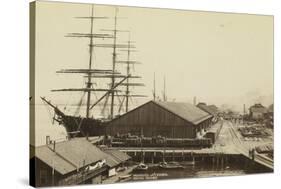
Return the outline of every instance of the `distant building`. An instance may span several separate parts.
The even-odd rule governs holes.
[[[219,108],[215,105],[208,105],[208,106],[215,115],[217,115],[219,112]]]
[[[216,116],[217,116],[218,111],[216,106],[215,105],[211,105],[209,106],[205,103],[203,102],[201,102],[197,104],[197,107],[211,115],[215,117]]]
[[[204,111],[213,116],[212,122],[214,123],[217,122],[218,118],[218,112],[219,112],[217,107],[214,105],[207,105],[206,103],[202,102],[201,102],[197,104],[197,107]]]
[[[274,105],[272,103],[270,106],[269,104],[268,111],[270,113],[274,113]]]
[[[35,179],[33,177],[33,186],[37,187],[50,186],[73,185],[85,183],[101,183],[103,179],[116,174],[115,169],[117,167],[125,161],[131,158],[122,152],[113,152],[119,156],[117,158],[110,153],[104,152],[97,147],[93,145],[84,138],[75,138],[70,140],[56,143],[57,142],[46,140],[47,144],[35,148],[35,155],[31,158],[30,163],[33,167]]]
[[[133,135],[144,136],[148,137],[159,136],[159,135],[170,138],[195,138],[199,135],[203,135],[204,130],[210,125],[211,120],[213,116],[205,112],[193,105],[188,103],[170,102],[150,101],[142,105],[113,120],[107,124],[106,129],[107,134],[112,135],[121,134],[125,134],[129,133]]]
[[[249,117],[254,120],[259,120],[264,118],[264,117],[267,112],[267,108],[265,107],[261,104],[255,104],[249,108]]]
[[[273,128],[274,126],[274,105],[272,104],[266,109],[268,109],[267,113],[265,115],[265,120],[266,118],[265,122],[266,126],[271,127],[269,128]]]

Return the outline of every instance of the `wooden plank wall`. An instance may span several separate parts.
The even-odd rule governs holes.
[[[107,133],[111,135],[129,133],[139,135],[143,134],[143,135],[148,137],[160,135],[162,136],[176,138],[195,138],[195,126],[192,124],[172,113],[151,102],[150,102],[138,108],[108,123],[107,128]]]

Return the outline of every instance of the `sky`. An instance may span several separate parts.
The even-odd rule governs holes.
[[[155,72],[157,96],[162,97],[164,75],[166,79],[166,92],[169,101],[184,102],[192,102],[195,95],[198,103],[202,101],[208,104],[216,104],[217,106],[230,107],[241,112],[244,104],[248,107],[255,103],[261,103],[267,106],[273,102],[273,16],[222,13],[179,10],[126,7],[118,7],[118,17],[117,28],[123,30],[130,30],[130,39],[134,41],[138,52],[131,54],[131,60],[141,61],[142,65],[135,65],[135,74],[143,77],[135,82],[143,82],[146,86],[134,88],[135,93],[148,95],[149,98],[134,100],[133,107],[152,99],[153,77]],[[42,103],[39,96],[44,96],[55,104],[68,104],[77,103],[83,94],[72,92],[50,92],[51,89],[70,88],[80,88],[86,85],[82,75],[62,74],[55,73],[60,69],[73,68],[87,68],[89,56],[88,49],[89,40],[65,37],[67,33],[77,32],[88,33],[90,29],[89,20],[74,18],[91,15],[91,5],[87,4],[51,2],[39,1],[36,7],[36,71],[35,75],[36,97],[36,104]],[[113,29],[115,8],[111,6],[94,5],[94,16],[106,16],[111,18],[104,20],[98,20],[94,22],[94,33],[106,33],[100,29]],[[112,49],[95,49],[93,66],[97,69],[110,69],[112,64]],[[117,43],[125,43],[128,39],[128,33],[118,33]],[[124,53],[118,52],[117,60],[126,60]],[[106,87],[109,81],[99,80],[96,84]],[[110,40],[97,39],[94,43],[110,43]],[[124,67],[118,66],[119,71],[124,72]]]

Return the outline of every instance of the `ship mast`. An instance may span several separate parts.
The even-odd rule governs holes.
[[[114,23],[114,28],[111,30],[102,30],[105,31],[109,31],[113,32],[113,44],[99,44],[95,45],[96,47],[111,48],[113,49],[112,56],[112,71],[115,72],[116,68],[116,63],[117,55],[116,50],[120,48],[127,48],[128,45],[126,44],[117,44],[117,33],[122,32],[130,32],[126,30],[121,30],[117,29],[117,19],[120,17],[117,17],[118,12],[118,8],[116,6],[115,10]],[[110,94],[108,95],[106,99],[106,103],[107,103],[109,97],[111,97],[110,112],[110,119],[113,119],[114,117],[115,95],[116,96],[118,96],[114,93],[117,91],[113,90],[112,90]],[[115,74],[112,74],[111,77],[111,89],[115,86],[116,78],[119,77]],[[128,75],[127,73],[126,78]],[[104,105],[106,106],[106,104]]]
[[[115,8],[114,26],[113,37],[114,37],[113,40],[113,57],[112,66],[112,70],[115,71],[116,55],[116,43],[117,35],[116,37],[117,31],[117,16],[118,8]],[[114,116],[114,91],[112,91],[111,94],[111,103],[110,116],[111,120]],[[111,89],[114,86],[115,82],[115,77],[113,74],[112,76]]]
[[[91,22],[90,27],[90,38],[89,53],[90,57],[89,55],[89,70],[91,70],[92,66],[93,47],[93,22],[94,18],[93,11],[93,5],[92,8],[90,21]],[[86,118],[89,118],[90,103],[91,97],[91,91],[89,90],[87,92],[87,101],[86,114]],[[88,72],[88,82],[86,84],[88,89],[89,89],[92,87],[92,83],[91,79],[92,73],[90,72]]]
[[[76,74],[78,73],[83,74],[86,79],[86,84],[85,88],[75,88],[57,89],[51,90],[56,92],[61,91],[74,91],[79,92],[79,91],[87,93],[86,106],[86,118],[90,118],[90,110],[98,103],[105,98],[104,109],[106,105],[108,100],[111,96],[110,115],[110,119],[114,118],[114,105],[115,96],[125,96],[115,93],[121,91],[115,88],[120,85],[126,87],[126,111],[128,111],[129,97],[147,97],[143,95],[130,95],[129,86],[144,86],[140,83],[130,83],[128,78],[141,78],[138,76],[132,76],[130,72],[130,65],[138,63],[135,61],[130,61],[130,56],[131,48],[136,48],[131,44],[130,37],[127,44],[117,44],[117,32],[130,32],[127,30],[117,30],[117,19],[118,7],[115,8],[114,25],[114,29],[109,30],[107,29],[103,29],[100,31],[109,31],[113,34],[98,33],[94,33],[94,20],[99,19],[106,19],[109,17],[98,17],[94,16],[94,6],[92,5],[91,11],[91,15],[86,17],[75,17],[77,18],[86,19],[90,19],[90,33],[70,33],[65,37],[89,38],[89,63],[87,69],[62,69],[56,73],[63,73]],[[108,70],[104,69],[93,69],[94,59],[93,61],[94,48],[113,48],[112,57],[112,69]],[[107,78],[111,79],[110,87],[106,89],[98,88],[93,88],[93,78]],[[126,49],[128,56],[126,61],[117,61],[117,49]],[[127,63],[127,71],[125,75],[120,75],[122,74],[116,71],[116,63]],[[97,102],[91,105],[91,94],[94,92],[106,92]],[[106,38],[114,40],[110,43],[99,44],[94,41],[95,38],[105,39]],[[121,78],[122,81],[116,83],[116,78]]]
[[[131,70],[131,66],[133,66],[136,64],[140,64],[140,62],[131,60],[130,57],[131,52],[135,52],[137,51],[133,49],[131,49],[135,47],[131,44],[135,41],[131,41],[130,32],[128,32],[128,38],[127,45],[127,49],[121,50],[122,51],[126,51],[127,55],[127,60],[123,61],[122,60],[118,61],[115,62],[123,64],[122,63],[126,65],[126,72],[127,76],[130,76],[130,77],[127,78],[126,83],[124,83],[120,84],[126,87],[124,98],[125,98],[125,112],[128,112],[129,110],[129,98],[134,97],[148,97],[145,95],[130,94],[130,87],[137,86],[144,86],[144,84],[142,83],[134,83],[130,82],[130,78],[142,78],[139,76],[131,76],[132,75]],[[118,110],[121,110],[121,106],[120,109]],[[123,95],[118,95],[121,96]]]
[[[113,36],[108,34],[104,34],[94,33],[94,20],[97,19],[106,19],[109,17],[98,17],[94,16],[94,5],[92,5],[91,10],[91,15],[88,17],[77,17],[75,18],[85,19],[89,19],[90,21],[90,33],[71,33],[66,36],[67,37],[88,38],[89,38],[89,60],[88,69],[64,69],[56,72],[59,73],[78,73],[85,74],[87,79],[86,86],[85,88],[78,88],[60,89],[56,89],[51,91],[80,91],[85,92],[87,93],[86,106],[86,118],[90,118],[91,93],[94,91],[106,92],[109,91],[114,91],[113,86],[114,88],[114,84],[110,89],[95,89],[93,88],[92,77],[95,76],[99,77],[100,76],[106,77],[109,75],[117,75],[121,74],[111,70],[97,69],[93,69],[93,59],[94,47],[97,47],[94,43],[94,39],[97,38],[103,39],[108,38],[116,38]]]
[[[130,32],[129,34],[128,46],[127,57],[127,70],[126,68],[127,72],[127,75],[131,74],[130,73],[130,66],[129,62],[130,58],[130,47],[131,43],[130,38]],[[125,95],[126,99],[126,112],[128,112],[129,98],[129,92],[130,94],[129,87],[129,78],[127,79],[126,92],[126,97]]]

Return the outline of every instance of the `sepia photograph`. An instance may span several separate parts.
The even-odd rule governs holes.
[[[192,178],[247,175],[274,172],[274,16],[270,15],[167,9],[94,4],[45,1],[35,1],[30,3],[30,83],[29,100],[30,122],[30,158],[30,185],[36,187],[62,186],[92,184],[106,184]]]

